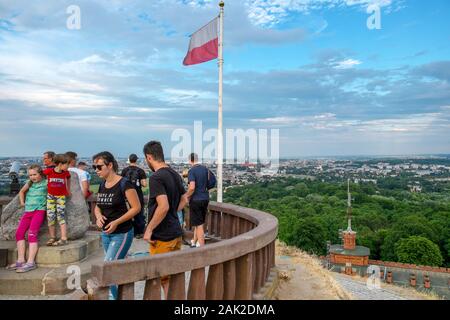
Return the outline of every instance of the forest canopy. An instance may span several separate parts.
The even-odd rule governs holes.
[[[413,193],[403,188],[396,188],[391,184],[382,181],[378,184],[369,183],[351,184],[353,214],[352,227],[357,233],[357,244],[370,248],[372,259],[428,265],[450,266],[450,185],[439,186],[440,192]],[[294,178],[279,178],[274,181],[228,188],[224,195],[224,201],[247,207],[258,209],[272,214],[279,219],[279,239],[315,255],[326,255],[327,240],[334,244],[340,243],[339,230],[347,228],[347,185],[343,182],[329,182],[305,180]],[[417,246],[428,253],[418,254],[414,252]]]

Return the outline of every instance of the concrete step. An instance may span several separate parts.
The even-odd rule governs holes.
[[[92,264],[102,262],[104,257],[103,250],[99,248],[85,259],[81,262],[77,262],[70,265],[56,267],[40,266],[36,269],[26,273],[17,273],[14,271],[9,271],[4,268],[0,269],[0,295],[11,296],[41,296],[66,295],[76,290],[69,287],[68,284],[75,284],[75,274],[79,272],[80,284],[82,288],[86,289],[86,282],[91,276],[91,268]],[[78,267],[74,272],[74,266]]]
[[[40,241],[39,246],[39,250],[36,259],[36,263],[41,267],[57,267],[76,263],[85,259],[91,254],[99,249],[101,246],[100,232],[88,231],[82,239],[71,241],[69,241],[68,245],[55,247],[47,247],[44,240]],[[17,249],[15,241],[0,241],[0,249],[4,249],[8,250],[7,256],[8,264],[14,263],[17,259]]]

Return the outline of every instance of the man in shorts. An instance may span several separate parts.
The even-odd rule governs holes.
[[[143,151],[149,168],[154,172],[149,179],[149,200],[148,207],[149,221],[143,239],[151,244],[149,250],[151,255],[165,253],[181,249],[183,231],[178,219],[177,213],[186,205],[187,201],[181,176],[165,163],[163,149],[159,141],[150,141],[144,147]],[[160,278],[166,299],[168,295],[169,276]]]
[[[191,242],[191,247],[199,247],[205,245],[204,225],[209,202],[209,193],[207,188],[208,178],[208,169],[204,166],[198,163],[198,155],[192,152],[189,157],[189,161],[191,168],[188,173],[188,191],[186,195],[189,201],[190,217],[191,226],[194,226],[194,234],[193,239]]]

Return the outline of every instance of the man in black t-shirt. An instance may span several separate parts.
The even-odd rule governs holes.
[[[128,159],[129,166],[122,170],[121,176],[126,177],[133,185],[137,191],[141,206],[141,212],[133,218],[134,236],[137,238],[142,238],[145,228],[144,205],[144,198],[142,188],[147,186],[147,177],[145,171],[137,166],[137,162],[138,158],[136,154],[131,154]]]
[[[208,209],[209,199],[209,193],[207,188],[208,182],[208,169],[204,166],[198,163],[198,155],[195,153],[191,153],[189,157],[189,161],[191,168],[188,173],[188,190],[186,195],[189,202],[191,226],[194,226],[194,235],[191,243],[191,247],[199,247],[205,245],[204,232],[204,225]]]
[[[182,249],[181,248],[183,232],[176,213],[183,208],[187,202],[181,176],[165,163],[163,150],[160,142],[154,141],[150,141],[145,145],[143,150],[148,166],[154,173],[150,176],[149,183],[149,200],[148,207],[149,221],[143,239],[150,243],[150,255],[165,253]],[[161,277],[161,284],[164,290],[166,299],[168,292],[168,281],[169,277]]]

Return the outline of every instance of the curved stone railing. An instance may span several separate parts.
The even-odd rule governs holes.
[[[207,233],[219,241],[198,248],[145,257],[106,262],[92,266],[91,278],[88,282],[88,290],[89,298],[93,300],[107,299],[110,285],[119,285],[119,299],[128,300],[134,300],[135,282],[145,281],[143,300],[161,300],[160,278],[170,274],[168,299],[184,300],[207,299],[215,300],[252,299],[266,283],[272,268],[275,266],[275,240],[277,236],[278,222],[274,216],[257,210],[240,207],[235,205],[211,202],[205,225]],[[190,272],[190,279],[186,289],[186,272]]]

